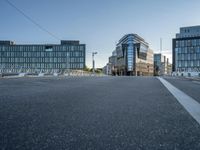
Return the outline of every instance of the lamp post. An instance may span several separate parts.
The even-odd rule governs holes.
[[[95,74],[95,63],[94,56],[98,53],[96,52],[92,52],[92,58],[93,70],[93,74]]]

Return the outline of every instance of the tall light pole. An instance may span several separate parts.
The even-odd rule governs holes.
[[[93,70],[93,74],[95,74],[95,63],[94,56],[98,53],[96,52],[92,52],[92,58]]]

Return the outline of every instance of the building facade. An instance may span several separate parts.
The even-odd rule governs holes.
[[[109,57],[109,63],[111,71],[110,70],[111,74],[112,75],[116,75],[117,73],[117,54],[115,49],[112,53],[112,56]]]
[[[0,71],[3,72],[53,72],[51,71],[61,72],[65,71],[67,69],[78,70],[82,70],[85,66],[85,61],[86,45],[84,44],[80,44],[79,41],[70,41],[64,40],[59,44],[55,44],[33,45],[16,45],[14,42],[10,41],[0,41]]]
[[[102,72],[107,75],[112,75],[112,67],[110,63],[108,63],[102,68]]]
[[[156,54],[154,54],[154,75],[158,76],[167,75],[171,75],[172,70],[171,69],[171,64],[169,63],[169,59],[165,56],[160,53]]]
[[[116,65],[116,74],[119,75],[137,76],[144,75],[153,75],[154,71],[153,60],[153,51],[149,49],[149,46],[147,42],[145,42],[145,40],[136,34],[127,34],[121,38],[116,46],[116,52],[115,50],[116,56],[116,62],[115,67]]]
[[[200,26],[194,26],[192,27],[184,27],[180,28],[180,33],[176,34],[176,38],[173,39],[173,46],[172,44],[173,50],[173,67],[172,65],[173,72],[179,72],[191,74],[190,73],[198,74],[200,71]]]

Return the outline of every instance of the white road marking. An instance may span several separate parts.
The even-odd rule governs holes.
[[[172,94],[178,101],[189,113],[200,125],[200,104],[194,99],[183,92],[171,84],[167,81],[162,78],[158,77],[158,78],[161,82]]]

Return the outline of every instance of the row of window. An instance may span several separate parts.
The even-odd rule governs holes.
[[[193,53],[195,54],[189,54],[191,53],[187,54],[179,54],[175,55],[178,57],[175,59],[180,60],[200,60],[200,52],[199,54]]]
[[[0,46],[0,51],[45,51],[47,47],[51,47],[51,50],[56,51],[83,51],[85,50],[85,46],[81,45],[82,46],[63,46],[57,45],[59,46],[54,46],[36,45],[32,46],[30,45],[24,46],[16,45],[14,46]]]
[[[39,62],[37,63],[45,62],[49,63],[64,62],[62,63],[67,62],[84,62],[84,58],[76,57],[78,58],[69,58],[71,59],[63,58],[0,58],[0,63],[8,62],[9,64],[9,62],[12,63],[34,63]]]
[[[200,60],[195,60],[197,61],[176,61],[177,67],[200,67]]]
[[[200,39],[194,39],[190,40],[177,40],[176,43],[176,47],[187,47],[196,46],[200,46]]]
[[[1,53],[0,51],[0,57],[82,57],[84,56],[84,52],[80,51],[79,53],[78,51],[72,52],[57,52],[59,51],[55,52],[6,52],[2,51]]]
[[[195,67],[189,68],[182,67],[180,68],[176,68],[176,71],[179,72],[200,72],[200,68]]]
[[[23,68],[28,69],[46,69],[44,68],[53,69],[58,69],[56,68],[63,69],[68,69],[66,68],[75,69],[83,69],[84,65],[84,63],[72,63],[68,64],[64,63],[47,63],[49,64],[41,63],[42,64],[36,63],[26,63],[12,64],[8,63],[7,65],[6,63],[0,68],[3,69],[25,69]]]
[[[177,48],[175,49],[177,53],[200,53],[200,46],[196,47],[191,47]]]

